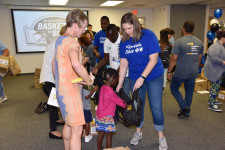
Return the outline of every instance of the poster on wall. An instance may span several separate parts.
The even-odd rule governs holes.
[[[12,9],[11,12],[12,12],[12,16],[14,31],[16,46],[16,53],[31,53],[44,52],[47,44],[48,43],[52,40],[59,36],[59,32],[62,27],[66,24],[66,17],[69,12],[69,10],[30,10]],[[82,11],[87,15],[88,15],[87,11]]]

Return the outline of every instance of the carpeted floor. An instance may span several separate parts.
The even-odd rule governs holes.
[[[4,78],[3,81],[5,88],[5,94],[9,97],[7,101],[0,103],[0,150],[63,150],[64,148],[62,140],[49,139],[48,135],[49,127],[48,112],[39,115],[33,112],[40,101],[46,101],[47,98],[41,89],[34,88],[34,75],[20,75],[15,77],[12,76]],[[163,106],[165,121],[165,134],[168,144],[170,150],[225,150],[225,107],[225,103],[220,106],[224,109],[221,113],[209,111],[207,103],[208,99],[208,94],[200,94],[196,92],[194,94],[190,117],[186,119],[181,119],[177,117],[179,109],[177,104],[170,92],[168,83],[163,96]],[[157,132],[153,130],[153,122],[148,103],[147,101],[145,108],[145,126],[143,129],[143,137],[138,146],[134,146],[130,145],[130,141],[135,131],[135,128],[127,128],[120,123],[116,123],[117,131],[113,138],[113,147],[124,146],[129,146],[133,150],[158,150],[158,141]],[[85,143],[83,138],[82,141],[82,150],[96,150],[97,144],[96,145],[97,137],[95,135],[90,143]],[[57,129],[62,132],[62,126]],[[95,113],[93,110],[93,116]]]

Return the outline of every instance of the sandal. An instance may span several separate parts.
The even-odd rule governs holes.
[[[49,108],[47,104],[47,102],[42,103],[41,101],[35,110],[35,113],[40,114],[47,111],[48,109],[49,111]]]

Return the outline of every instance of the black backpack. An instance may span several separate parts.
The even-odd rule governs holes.
[[[119,110],[121,113],[120,117],[119,115],[120,121],[120,122],[124,124],[124,125],[128,127],[131,126],[136,126],[136,127],[140,126],[142,113],[142,102],[140,98],[139,91],[139,90],[134,91],[132,96],[132,100],[129,98],[123,90],[124,89],[119,89],[121,90],[117,93],[118,97],[119,97],[124,100],[127,104],[127,105],[131,105],[132,108],[130,110],[125,108],[119,107]],[[122,114],[122,118],[121,116]]]

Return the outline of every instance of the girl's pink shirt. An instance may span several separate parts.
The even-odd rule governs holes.
[[[100,90],[99,101],[97,110],[96,114],[98,118],[100,118],[108,116],[115,116],[116,105],[118,105],[124,108],[126,107],[126,105],[125,101],[119,98],[113,90],[113,88],[105,85],[103,85]]]

